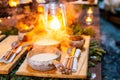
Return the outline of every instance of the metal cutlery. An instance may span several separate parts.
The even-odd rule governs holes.
[[[19,53],[26,47],[27,47],[25,51],[30,51],[31,50],[33,46],[31,45],[26,44],[24,45],[22,47],[22,45],[17,48],[17,49],[12,55],[9,60],[5,61],[4,62],[4,63],[8,63],[12,62]]]
[[[9,59],[13,54],[13,52],[14,54],[16,50],[21,44],[21,42],[17,41],[16,41],[11,44],[11,48],[6,52],[8,53],[3,56],[3,59],[7,61],[8,59],[9,61]]]
[[[13,61],[16,55],[20,53],[22,50],[22,46],[19,46],[15,52],[13,52],[8,60],[4,60],[5,63],[9,63]]]
[[[16,41],[11,44],[11,48],[6,51],[2,57],[0,57],[0,62],[9,63],[13,61],[16,56],[17,55],[26,47],[28,48],[24,51],[29,50],[33,47],[32,46],[31,44],[20,45],[23,44],[19,41]]]

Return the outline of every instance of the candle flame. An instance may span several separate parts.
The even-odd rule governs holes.
[[[93,9],[91,8],[89,8],[87,12],[87,14],[93,14]]]
[[[0,23],[2,23],[2,20],[0,18]]]
[[[92,24],[93,20],[93,17],[91,16],[87,16],[85,21],[87,22],[85,23],[89,25]]]
[[[87,17],[86,21],[89,22],[93,21],[92,20],[92,18],[91,17]]]
[[[60,23],[57,17],[55,16],[53,16],[53,18],[51,22],[50,23],[50,29],[57,30],[61,29],[60,28]]]

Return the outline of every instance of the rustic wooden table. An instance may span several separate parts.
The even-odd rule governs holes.
[[[99,8],[98,7],[94,7],[93,10],[93,16],[94,16],[93,20],[93,24],[91,25],[87,25],[82,21],[79,22],[81,23],[83,27],[91,27],[95,30],[96,34],[95,39],[96,39],[100,42],[99,43],[101,42],[100,37],[101,39],[100,30],[100,15]],[[89,70],[91,73],[95,73],[96,75],[97,76],[93,79],[96,80],[101,80],[101,76],[102,78],[101,73],[101,63],[97,63],[99,64],[95,65],[95,67],[90,67]],[[82,12],[81,17],[80,15],[80,19],[82,19],[86,16],[86,12],[85,8]]]

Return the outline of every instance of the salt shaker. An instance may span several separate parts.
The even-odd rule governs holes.
[[[72,72],[76,72],[77,71],[78,63],[78,58],[81,53],[81,50],[80,49],[76,49],[73,62]]]

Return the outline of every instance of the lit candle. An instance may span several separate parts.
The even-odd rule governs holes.
[[[50,29],[55,30],[59,30],[61,26],[59,21],[57,17],[55,16],[53,16],[53,18],[51,22],[50,23]]]
[[[0,23],[2,23],[2,20],[0,18]]]
[[[0,35],[2,32],[3,31],[0,31]]]
[[[88,8],[87,13],[89,15],[93,14],[93,9],[92,8]]]
[[[86,24],[90,25],[91,23],[92,25],[93,20],[92,16],[87,16],[85,20]]]

